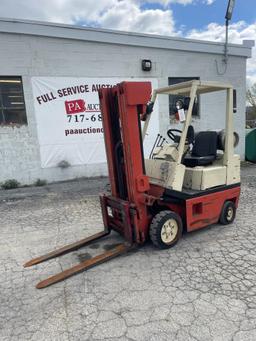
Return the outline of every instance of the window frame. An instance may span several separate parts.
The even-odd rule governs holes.
[[[196,77],[168,77],[168,85],[169,85],[180,84],[178,83],[194,80],[200,80],[200,77],[198,76],[194,76]],[[181,99],[185,97],[184,96],[176,95],[169,95],[169,115],[171,119],[173,118],[174,114],[172,111],[172,103],[178,100],[177,99],[177,98]],[[197,108],[193,107],[192,116],[194,118],[200,118],[200,96],[198,96],[196,97],[197,103]],[[170,82],[173,80],[180,80],[177,82]],[[173,96],[174,100],[172,102],[171,99]],[[196,110],[196,114],[195,112]]]
[[[6,76],[0,75],[0,127],[3,126],[11,126],[15,125],[19,126],[23,125],[27,125],[27,113],[25,99],[24,95],[23,80],[21,76]],[[4,91],[1,85],[1,83],[8,83],[9,80],[11,84],[12,82],[16,82],[20,83],[19,86],[20,88],[16,91],[18,92],[14,92],[13,96],[18,96],[22,99],[19,100],[23,103],[21,107],[10,106],[6,106],[5,102],[8,97],[8,92]],[[19,120],[15,120],[15,122],[9,122],[8,119],[8,115],[7,111],[19,113],[19,111],[21,112],[17,117],[21,118]]]

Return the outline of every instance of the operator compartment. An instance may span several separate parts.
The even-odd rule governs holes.
[[[240,156],[234,153],[234,147],[238,146],[239,138],[237,133],[233,131],[233,110],[232,105],[233,99],[231,95],[234,90],[228,85],[220,85],[215,82],[208,82],[194,81],[186,86],[186,82],[182,86],[177,85],[156,90],[156,94],[152,94],[153,102],[158,94],[170,94],[181,95],[184,100],[180,99],[176,102],[176,119],[183,125],[181,130],[177,129],[168,129],[166,138],[158,134],[148,159],[145,159],[145,168],[151,184],[178,191],[190,190],[201,191],[220,186],[236,184],[240,182]],[[211,130],[195,132],[193,126],[191,125],[192,111],[196,95],[219,91],[226,90],[227,95],[226,114],[226,130],[212,131]],[[150,103],[152,109],[152,100]]]

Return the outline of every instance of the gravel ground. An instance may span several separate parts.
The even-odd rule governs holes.
[[[107,179],[83,180],[49,185],[42,188],[29,188],[7,191],[0,191],[1,236],[0,241],[0,340],[37,340],[73,340],[103,340],[188,341],[193,340],[256,341],[256,228],[254,216],[256,209],[256,166],[245,165],[242,169],[242,191],[240,204],[235,222],[228,226],[215,225],[200,231],[185,235],[175,248],[162,251],[157,250],[150,244],[136,251],[115,259],[74,277],[43,290],[34,289],[38,281],[92,256],[115,245],[120,238],[116,235],[106,238],[103,243],[90,246],[68,255],[31,268],[23,269],[22,264],[29,259],[62,245],[85,237],[102,230],[102,224],[98,193],[106,185]]]

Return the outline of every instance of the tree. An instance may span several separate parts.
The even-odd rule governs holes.
[[[247,100],[251,107],[252,106],[256,111],[256,82],[255,84],[251,86],[252,87],[248,89],[246,95]]]
[[[254,121],[256,118],[256,82],[255,84],[251,86],[252,87],[248,89],[246,93],[246,98],[249,105],[247,108],[246,113],[246,117],[247,121]]]

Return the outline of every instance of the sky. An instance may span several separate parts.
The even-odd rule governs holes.
[[[165,35],[214,41],[224,41],[225,33],[225,16],[228,0],[40,0],[0,0],[0,17],[14,18],[46,21],[60,23],[82,25],[91,27],[106,28],[134,32]],[[256,0],[236,0],[232,19],[230,23],[229,38],[230,42],[237,43],[242,43],[242,40],[247,39],[256,40]],[[249,59],[247,65],[247,82],[249,87],[256,82],[256,46],[253,49],[253,58]]]

